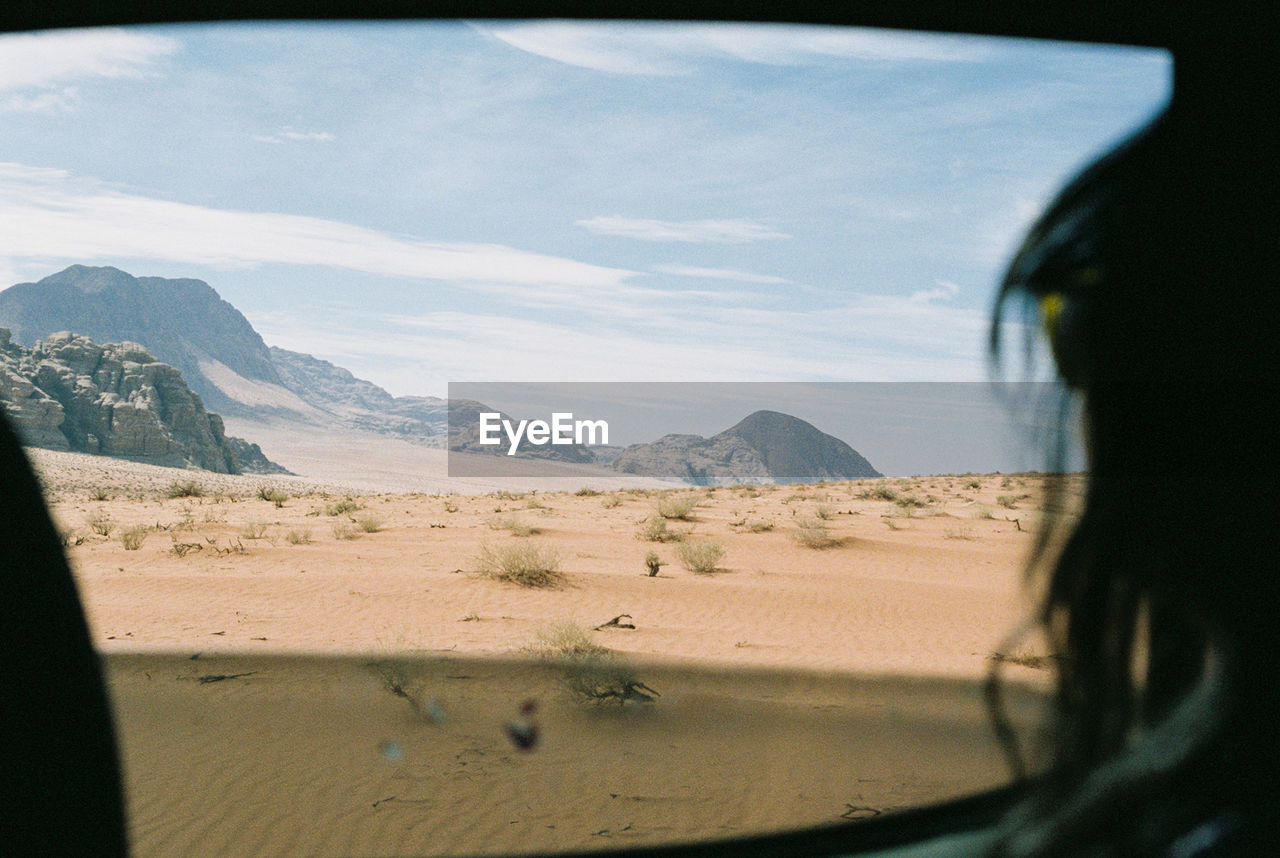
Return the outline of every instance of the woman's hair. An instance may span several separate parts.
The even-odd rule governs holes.
[[[1280,673],[1280,564],[1276,560],[1277,433],[1268,409],[1280,401],[1274,354],[1280,342],[1280,225],[1277,220],[1278,163],[1273,125],[1218,91],[1221,102],[1176,90],[1164,114],[1071,182],[1037,222],[1011,264],[999,295],[992,334],[992,352],[999,361],[1001,331],[1019,306],[1029,336],[1045,334],[1061,378],[1081,398],[1089,471],[1083,509],[1067,529],[1062,490],[1051,491],[1048,518],[1032,567],[1040,600],[1037,617],[1058,659],[1048,768],[1008,819],[993,854],[1004,856],[1280,854],[1280,842],[1262,840],[1280,775],[1276,736]]]

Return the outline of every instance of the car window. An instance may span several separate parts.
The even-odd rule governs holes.
[[[0,36],[0,225],[8,240],[0,256],[0,403],[27,446],[74,571],[110,687],[125,770],[130,837],[137,854],[513,854],[689,843],[873,819],[1008,784],[1011,774],[979,685],[993,667],[1006,674],[1005,712],[1032,762],[1052,654],[1037,639],[1010,636],[1029,612],[1022,571],[1046,514],[1070,515],[1085,486],[1078,440],[1069,429],[1050,456],[1063,397],[1039,363],[1016,382],[990,382],[986,342],[995,283],[1020,237],[1069,175],[1154,115],[1169,97],[1170,59],[1160,51],[793,25],[513,22],[177,25]]]

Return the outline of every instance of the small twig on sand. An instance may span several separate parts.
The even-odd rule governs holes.
[[[601,630],[607,628],[634,629],[637,627],[631,622],[622,622],[623,619],[632,620],[632,616],[628,614],[623,614],[615,617],[609,621],[596,626],[593,630]]]
[[[198,677],[199,684],[206,684],[218,682],[231,679],[240,678],[257,674],[257,670],[248,672],[233,674],[209,674]]]

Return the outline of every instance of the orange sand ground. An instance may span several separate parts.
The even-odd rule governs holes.
[[[1026,615],[1022,573],[1041,513],[1043,479],[1030,475],[944,476],[806,486],[453,496],[357,494],[289,479],[223,478],[118,463],[95,483],[85,457],[33,452],[81,588],[96,645],[105,655],[125,756],[132,834],[138,854],[461,854],[614,847],[796,828],[931,802],[998,784],[1008,777],[976,689],[1004,635]],[[563,691],[563,668],[529,654],[540,633],[566,619],[662,695],[651,703],[584,703]],[[698,575],[681,567],[674,543],[643,542],[636,534],[663,498],[697,498],[690,520],[669,522],[691,541],[718,541],[725,550],[717,572]],[[558,555],[563,584],[534,590],[477,573],[481,548],[529,542]],[[542,741],[528,754],[515,749],[502,730],[525,698],[538,700]],[[822,520],[836,545],[812,550],[794,539],[801,519]],[[1006,673],[1029,689],[1042,685],[1046,672],[1010,663]],[[203,497],[165,498],[173,480],[207,483]],[[1029,724],[1036,694],[1018,691],[1014,714]],[[290,494],[281,507],[256,495],[268,483]],[[1042,654],[1031,641],[1005,651],[1024,662]],[[880,488],[917,499],[921,508],[874,497]],[[147,528],[136,551],[121,544],[131,525]],[[624,613],[636,629],[590,629]],[[644,574],[648,550],[666,562],[657,578]],[[329,515],[347,496],[358,508]]]

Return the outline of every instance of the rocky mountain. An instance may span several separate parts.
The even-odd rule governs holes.
[[[10,328],[14,342],[29,346],[57,331],[72,331],[99,343],[138,342],[158,359],[177,369],[195,392],[215,410],[238,411],[244,404],[223,388],[238,378],[275,387],[282,383],[265,344],[243,315],[205,282],[193,279],[137,278],[115,268],[75,265],[34,283],[20,283],[0,293],[0,325]]]
[[[85,336],[61,332],[37,342],[30,350],[12,342],[9,330],[0,327],[0,405],[24,442],[34,446],[123,457],[162,465],[201,468],[220,473],[287,473],[264,457],[257,445],[226,436],[220,416],[207,412],[199,395],[191,390],[175,367],[159,362],[140,344],[129,342],[99,345]]]
[[[282,418],[375,431],[442,447],[447,431],[447,401],[433,397],[398,397],[336,365],[303,353],[267,346],[245,317],[203,280],[133,276],[116,268],[75,265],[36,282],[18,284],[0,293],[0,325],[10,327],[14,342],[29,346],[57,331],[71,331],[99,342],[137,341],[159,360],[172,365],[209,407],[227,415],[262,420]]]
[[[663,479],[674,479],[701,485],[741,483],[794,483],[871,478],[883,476],[862,456],[846,443],[795,417],[777,412],[762,410],[751,414],[734,426],[710,438],[694,435],[670,434],[648,444],[630,445],[612,462],[612,467],[621,472]]]

